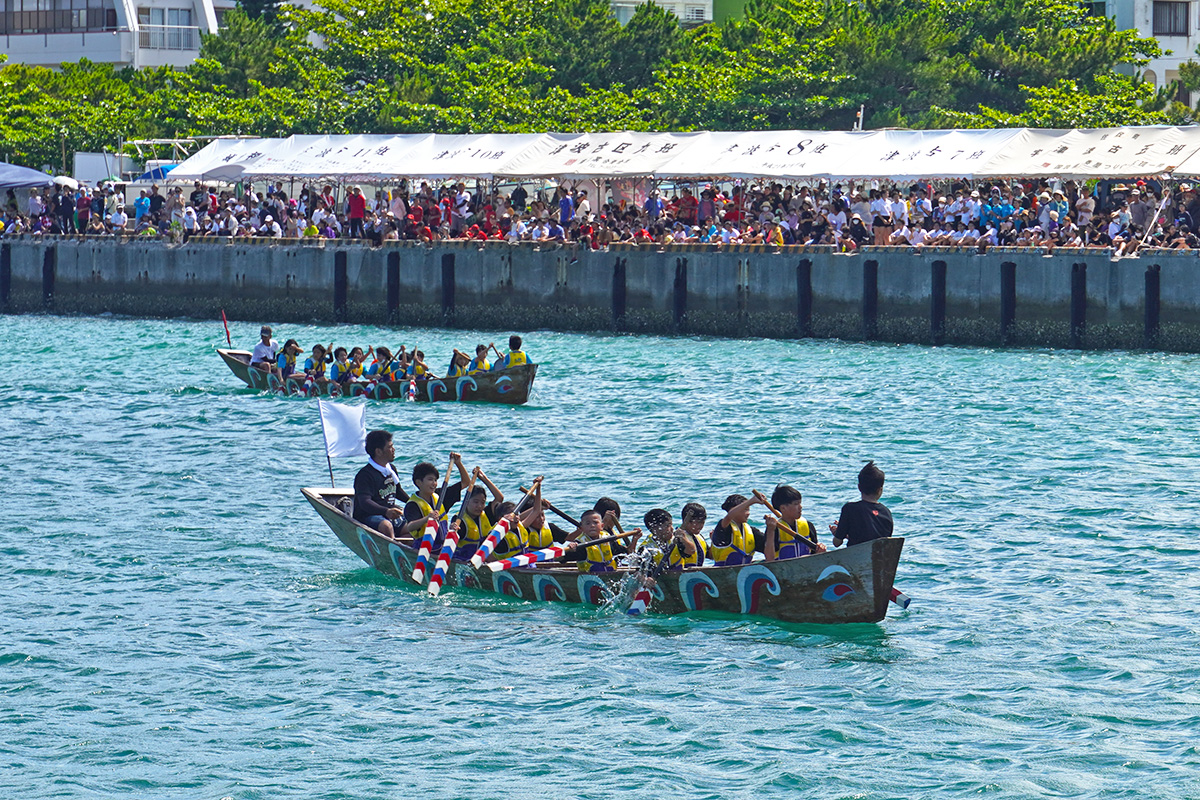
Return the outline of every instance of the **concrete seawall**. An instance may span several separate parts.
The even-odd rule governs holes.
[[[1059,250],[1049,257],[1037,251],[995,248],[982,255],[968,249],[868,248],[856,255],[834,254],[829,248],[672,246],[667,248],[621,246],[602,252],[524,244],[449,242],[428,246],[395,242],[376,249],[358,243],[194,240],[189,245],[60,237],[42,240],[16,239],[0,243],[0,308],[7,312],[102,313],[213,318],[223,307],[231,318],[298,322],[311,320],[507,329],[611,330],[786,338],[808,336],[903,342],[1098,348],[1154,348],[1200,352],[1200,259],[1188,252],[1145,253],[1138,258],[1112,260],[1109,250]]]

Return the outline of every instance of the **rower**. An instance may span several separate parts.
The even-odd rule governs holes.
[[[369,367],[366,368],[365,374],[371,378],[381,381],[390,381],[394,380],[394,374],[395,366],[390,350],[386,347],[382,346],[375,349],[375,358]]]
[[[490,365],[487,359],[488,346],[483,344],[478,344],[475,350],[476,356],[469,364],[467,370],[467,374],[474,375],[485,373],[490,370]]]
[[[536,485],[530,508],[524,511],[518,521],[518,529],[523,552],[542,549],[557,543],[565,543],[571,532],[565,530],[554,524],[547,521],[546,512],[548,501],[543,500],[541,494],[541,482]]]
[[[334,362],[330,370],[330,381],[345,385],[352,379],[353,375],[352,367],[348,359],[348,353],[345,347],[337,347],[334,351]]]
[[[766,536],[765,545],[767,560],[788,559],[810,554],[812,548],[804,542],[802,537],[806,537],[817,543],[817,528],[802,516],[802,494],[790,485],[778,485],[774,490],[771,497],[771,505],[777,510],[784,525],[778,525],[774,516],[766,515]],[[817,552],[824,552],[825,546],[818,544]]]
[[[517,366],[525,365],[527,362],[526,354],[522,351],[522,338],[516,334],[509,337],[509,352],[502,357],[492,366],[492,370],[501,370]]]
[[[615,533],[620,521],[621,510],[618,502],[609,497],[605,496],[598,499],[592,508],[602,515],[602,527],[605,535],[609,535]]]
[[[265,372],[278,374],[276,364],[278,349],[272,338],[272,327],[263,325],[260,331],[261,341],[254,346],[250,360],[250,366]]]
[[[488,477],[478,465],[471,471],[477,482],[472,488],[461,515],[456,515],[455,519],[461,519],[460,538],[455,557],[465,561],[471,557],[504,513],[499,509],[504,502],[503,494]],[[487,491],[492,493],[494,500],[487,502]]]
[[[449,378],[457,378],[465,376],[471,360],[468,355],[456,349],[454,349],[447,376]]]
[[[325,346],[316,343],[313,347],[311,356],[304,362],[304,371],[306,375],[316,379],[325,379],[325,374],[326,364],[333,360]]]
[[[410,379],[423,378],[436,378],[428,369],[424,361],[424,351],[414,350],[405,371],[405,377]]]
[[[657,508],[649,510],[644,516],[644,523],[661,551],[654,558],[656,564],[661,564],[665,556],[667,570],[680,570],[686,567],[702,565],[706,552],[702,538],[688,531],[674,528],[671,514],[664,509]]]
[[[364,353],[361,347],[356,346],[351,349],[349,356],[351,368],[351,374],[352,378],[361,379],[364,374],[364,363],[367,356],[371,353]]]
[[[298,355],[304,352],[299,346],[295,339],[288,339],[283,348],[278,355],[276,365],[281,377],[285,379],[293,375],[296,370],[296,360]]]
[[[356,475],[354,483],[353,519],[365,525],[375,529],[388,538],[395,538],[393,521],[401,517],[402,511],[396,504],[396,498],[406,502],[408,496],[399,486],[399,478],[392,464],[395,453],[393,434],[384,430],[373,430],[366,435],[365,449],[369,456],[368,463]]]
[[[441,514],[435,513],[435,509],[439,506],[439,497],[436,490],[440,476],[437,468],[429,462],[422,462],[413,467],[412,480],[417,489],[417,494],[410,497],[404,508],[404,518],[403,533],[412,536],[419,533],[430,520],[437,522],[447,519],[449,515],[448,510],[458,502],[461,496],[463,486],[470,478],[459,453],[451,453],[451,460],[458,469],[461,480],[448,486],[441,500]]]
[[[735,494],[729,496],[722,505],[722,509],[726,511],[726,515],[716,526],[711,534],[711,547],[708,552],[717,565],[736,565],[749,563],[752,559],[755,551],[762,551],[763,533],[748,524],[750,508],[761,501]]]
[[[580,516],[580,528],[567,539],[583,545],[572,554],[578,565],[579,571],[583,573],[599,573],[616,571],[615,556],[633,550],[641,533],[640,528],[630,532],[631,538],[630,544],[624,547],[615,543],[610,543],[588,546],[586,542],[605,537],[601,513],[594,509],[589,509]]]

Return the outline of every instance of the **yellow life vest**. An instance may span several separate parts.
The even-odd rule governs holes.
[[[786,558],[796,557],[808,554],[812,551],[807,539],[817,540],[816,532],[811,524],[801,516],[793,524],[781,520],[781,525],[777,527],[777,555]],[[799,535],[793,534],[791,530],[787,530],[782,526],[785,524],[794,527]]]
[[[522,351],[510,351],[505,358],[505,362],[502,368],[506,368],[524,365],[527,363],[526,354]]]
[[[673,569],[679,567],[699,566],[703,563],[706,553],[705,543],[698,537],[692,537],[696,547],[696,552],[690,556],[686,555],[684,549],[678,546],[671,549],[666,569]],[[664,553],[659,553],[655,559],[655,563],[661,563]]]
[[[472,544],[477,546],[482,543],[484,538],[489,534],[494,526],[488,518],[485,511],[480,513],[478,521],[473,520],[464,513],[461,518],[463,529],[460,534],[460,546]]]
[[[410,497],[411,501],[416,502],[425,517],[427,517],[434,512],[434,507],[432,506],[419,495],[414,495]],[[450,513],[444,508],[438,518],[443,520],[447,518]],[[436,506],[439,499],[437,493],[433,493],[433,501]]]
[[[524,527],[518,523],[516,528],[510,528],[502,539],[498,543],[495,550],[495,555],[501,558],[506,558],[520,554],[525,550],[527,539],[527,533]]]
[[[533,530],[527,529],[524,525],[518,525],[525,546],[532,550],[542,549],[550,546],[554,544],[553,535],[549,526],[544,524],[540,530]]]
[[[464,376],[466,373],[466,369],[461,365],[456,364],[452,366],[452,367],[448,376],[450,378],[456,378]]]
[[[473,359],[468,366],[468,374],[473,375],[485,373],[490,370],[490,365],[486,358],[480,359]]]
[[[752,530],[748,523],[739,524],[731,524],[731,544],[723,547],[713,544],[709,549],[710,556],[719,565],[726,562],[735,554],[739,557],[732,563],[747,563],[752,559],[755,548],[755,538]]]
[[[588,546],[585,551],[586,559],[578,562],[579,571],[584,573],[613,571],[615,567],[615,562],[610,543],[605,543],[600,545]]]

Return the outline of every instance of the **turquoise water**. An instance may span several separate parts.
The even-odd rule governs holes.
[[[915,602],[876,626],[818,627],[718,615],[635,619],[573,606],[527,604],[453,590],[437,600],[366,569],[313,514],[297,488],[329,483],[314,404],[242,389],[211,349],[225,340],[219,322],[0,316],[10,361],[0,380],[5,513],[0,621],[0,785],[6,798],[345,798],[410,797],[1200,798],[1197,489],[1199,359],[1166,354],[999,351],[837,343],[638,338],[528,333],[527,348],[542,365],[532,403],[520,408],[371,402],[367,424],[394,430],[401,467],[459,449],[509,489],[544,472],[548,497],[575,512],[605,493],[620,499],[630,520],[654,505],[700,500],[714,513],[726,494],[792,481],[805,493],[805,512],[822,530],[849,498],[862,460],[874,457],[889,474],[884,497],[907,541],[897,583]],[[276,326],[281,338],[379,344],[417,343],[438,362],[479,339],[465,332]],[[235,344],[252,345],[257,325],[235,325]],[[357,461],[336,463],[337,484],[350,483]]]

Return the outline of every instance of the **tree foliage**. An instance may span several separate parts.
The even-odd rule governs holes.
[[[228,134],[280,136],[296,133],[482,132],[486,131],[849,128],[862,104],[867,126],[976,127],[1017,125],[1062,126],[1188,121],[1194,112],[1174,100],[1174,86],[1157,90],[1123,74],[1160,53],[1156,43],[1057,0],[751,0],[741,16],[684,31],[670,13],[652,3],[643,4],[624,28],[614,20],[607,0],[412,0],[320,0],[306,8],[260,0],[227,13],[221,34],[203,36],[200,58],[187,69],[122,69],[81,61],[55,70],[0,63],[0,138],[20,162],[58,164],[65,150],[115,148],[121,138]],[[1184,65],[1183,84],[1200,91],[1200,65]]]

